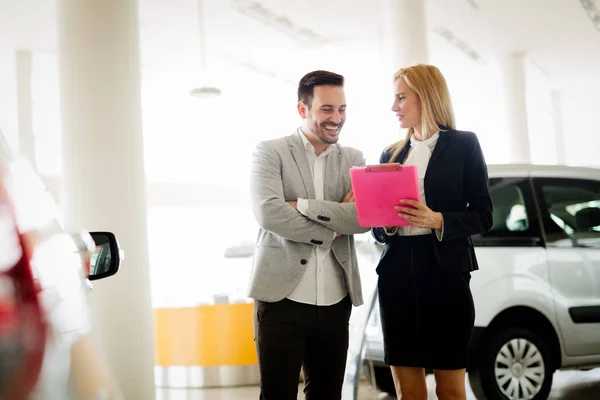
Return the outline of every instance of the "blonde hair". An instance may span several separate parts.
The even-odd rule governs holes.
[[[394,82],[402,78],[411,89],[416,92],[421,101],[422,138],[427,138],[432,134],[440,130],[442,126],[451,129],[456,129],[454,113],[448,87],[444,77],[438,68],[432,65],[419,64],[399,69],[394,75]],[[389,162],[396,162],[396,160],[409,140],[414,131],[413,127],[407,129],[406,135],[404,139],[389,146],[386,150],[392,153]]]

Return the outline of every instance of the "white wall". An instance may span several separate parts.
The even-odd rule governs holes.
[[[573,165],[600,166],[600,105],[598,100],[600,95],[600,82],[589,82],[587,87],[579,87],[575,85],[571,88],[565,88],[562,93],[563,117],[567,163]]]
[[[18,149],[18,127],[16,89],[15,58],[13,50],[0,47],[0,129],[13,149]]]

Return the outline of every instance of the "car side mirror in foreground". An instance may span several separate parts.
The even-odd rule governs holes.
[[[91,255],[90,262],[90,273],[88,277],[90,281],[106,278],[116,274],[118,272],[121,262],[124,258],[122,249],[120,249],[118,241],[115,234],[111,232],[90,232],[96,246],[96,251]]]

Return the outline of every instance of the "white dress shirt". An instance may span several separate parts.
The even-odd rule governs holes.
[[[299,283],[288,297],[291,300],[307,304],[323,306],[335,304],[342,300],[348,292],[343,275],[343,270],[334,255],[330,247],[314,246],[313,252],[309,259],[304,273]],[[314,148],[300,129],[299,133],[304,144],[313,179],[316,200],[324,200],[324,177],[326,158],[330,152],[330,146],[317,157]],[[308,200],[299,198],[297,204],[297,210],[304,215],[308,215]],[[335,237],[335,231],[331,234]]]

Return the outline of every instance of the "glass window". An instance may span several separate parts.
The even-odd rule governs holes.
[[[491,230],[483,235],[477,236],[476,241],[481,245],[530,245],[534,243],[531,239],[535,239],[539,238],[539,230],[535,215],[534,208],[531,199],[531,190],[528,180],[523,178],[496,178],[490,180],[491,195],[494,208],[493,217],[493,224]]]
[[[493,225],[490,233],[495,234],[507,232],[515,232],[528,230],[529,222],[527,216],[522,193],[518,186],[510,185],[511,186],[495,187],[492,191],[493,204],[496,206],[493,215]]]
[[[573,179],[537,179],[537,188],[542,202],[543,216],[548,245],[557,246],[600,247],[600,181]]]

